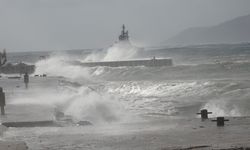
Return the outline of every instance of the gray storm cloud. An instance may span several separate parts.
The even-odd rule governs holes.
[[[70,49],[95,48],[106,47],[112,44],[116,39],[119,34],[121,25],[125,23],[129,29],[132,42],[146,46],[151,45],[155,45],[175,35],[186,28],[197,26],[205,26],[214,25],[232,18],[243,15],[250,14],[250,1],[246,0],[190,0],[186,1],[182,0],[109,0],[102,1],[92,0],[21,0],[0,0],[0,16],[1,20],[0,27],[0,48],[6,48],[13,51],[24,50],[55,50]]]

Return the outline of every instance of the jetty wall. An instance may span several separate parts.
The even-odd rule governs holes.
[[[81,66],[89,67],[102,66],[116,67],[129,66],[141,66],[154,67],[169,66],[173,66],[172,59],[151,59],[149,60],[136,60],[120,61],[111,61],[95,62],[88,62],[80,63]]]

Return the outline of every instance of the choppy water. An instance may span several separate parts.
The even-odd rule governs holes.
[[[98,67],[86,68],[69,63],[73,60],[84,60],[89,52],[65,53],[47,53],[48,57],[42,60],[39,60],[40,53],[25,53],[26,62],[34,63],[37,66],[35,74],[47,74],[48,78],[41,78],[31,77],[30,90],[24,90],[23,86],[21,81],[13,81],[9,80],[4,77],[0,80],[1,85],[5,90],[8,97],[8,103],[15,106],[22,105],[41,105],[41,106],[59,110],[72,117],[75,121],[84,120],[88,120],[96,124],[118,122],[131,122],[137,119],[154,118],[195,118],[197,113],[200,109],[205,108],[213,112],[212,116],[250,116],[250,77],[250,45],[212,46],[176,49],[167,49],[142,51],[137,53],[137,57],[149,58],[153,56],[159,56],[163,57],[168,56],[173,59],[174,66],[166,67],[120,67],[116,68],[106,67]],[[23,55],[17,54],[11,54],[13,59],[24,59]],[[33,60],[34,56],[38,60]],[[21,87],[16,88],[17,84]]]
[[[195,112],[202,108],[207,108],[213,112],[214,116],[219,115],[238,116],[249,115],[248,106],[248,91],[250,86],[249,81],[250,69],[249,65],[250,47],[247,43],[241,45],[215,45],[194,47],[178,48],[174,48],[155,50],[138,51],[135,57],[142,56],[149,59],[152,55],[171,56],[175,65],[171,67],[120,67],[116,68],[106,67],[98,67],[86,68],[79,66],[75,66],[69,62],[73,60],[83,60],[87,58],[88,60],[96,55],[100,58],[99,50],[89,55],[89,51],[82,51],[53,53],[49,52],[43,53],[39,52],[27,52],[23,54],[17,53],[10,54],[12,61],[22,59],[27,62],[33,63],[37,66],[35,74],[46,74],[54,79],[43,80],[34,78],[34,85],[38,91],[43,91],[43,95],[47,95],[51,97],[58,97],[58,95],[64,95],[49,102],[58,105],[57,103],[61,103],[71,101],[79,101],[79,103],[90,103],[96,107],[95,104],[102,103],[104,111],[111,111],[108,113],[116,113],[110,108],[106,108],[105,103],[116,103],[114,107],[120,106],[119,111],[127,111],[130,113],[142,115],[162,116],[194,116]],[[39,98],[39,93],[32,91],[29,98],[38,103],[43,103]],[[17,99],[13,100],[17,103],[29,103],[29,101],[21,96]],[[80,112],[74,114],[76,118],[83,119],[79,113],[88,113],[87,111],[81,112],[81,108],[77,108]],[[111,56],[108,48],[106,56],[101,52],[103,57]],[[120,47],[111,48],[111,54]],[[39,60],[41,55],[48,57],[43,60]],[[50,87],[58,90],[55,92],[51,92]],[[86,96],[89,101],[83,100]],[[104,100],[99,101],[99,96]],[[69,112],[68,108],[63,110]],[[96,113],[99,113],[97,108]]]

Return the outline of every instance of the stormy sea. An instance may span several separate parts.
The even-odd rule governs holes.
[[[219,145],[217,136],[205,142],[197,142],[200,137],[198,130],[202,130],[205,125],[200,125],[200,117],[196,114],[203,108],[213,113],[208,116],[212,118],[217,116],[232,117],[244,117],[250,115],[250,43],[236,44],[203,45],[180,47],[152,47],[136,50],[132,49],[124,51],[119,47],[113,47],[105,49],[60,51],[36,52],[17,52],[7,53],[8,61],[14,63],[22,62],[35,65],[35,71],[30,76],[30,82],[27,90],[22,79],[8,79],[9,76],[21,76],[17,74],[1,74],[0,83],[4,90],[6,97],[6,116],[1,118],[1,122],[8,121],[18,121],[55,120],[60,116],[59,127],[31,127],[17,128],[13,127],[5,130],[1,136],[2,140],[10,140],[25,141],[29,149],[158,149],[162,149],[167,146],[180,145],[193,143],[210,145],[215,143]],[[171,58],[174,66],[149,67],[141,66],[125,67],[110,67],[106,66],[84,67],[71,63],[76,60],[81,62],[98,61],[146,59],[152,59],[153,57],[157,59],[164,58]],[[215,128],[215,123],[209,122],[212,126],[207,128],[207,136],[214,134],[211,128]],[[240,134],[232,139],[224,140],[230,143],[244,134],[237,130],[229,128]],[[80,121],[85,121],[91,125],[79,125]],[[230,132],[219,130],[220,137],[223,132]],[[47,77],[39,77],[45,73]],[[193,138],[189,138],[192,133]],[[164,144],[163,140],[168,141]],[[187,130],[187,128],[195,132]]]

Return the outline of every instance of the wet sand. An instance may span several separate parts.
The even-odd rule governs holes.
[[[3,132],[2,139],[13,142],[4,142],[0,143],[1,148],[7,145],[11,145],[14,147],[20,147],[15,149],[24,149],[19,145],[25,145],[24,143],[16,142],[14,141],[22,141],[26,142],[29,149],[36,150],[41,150],[45,149],[54,150],[58,149],[63,150],[75,149],[118,150],[116,149],[123,150],[133,149],[140,150],[151,150],[184,149],[230,149],[235,148],[250,147],[250,117],[237,117],[233,118],[231,117],[229,122],[226,122],[224,127],[217,127],[215,122],[212,122],[210,119],[206,121],[202,121],[198,118],[194,119],[147,119],[139,121],[127,123],[118,123],[102,124],[90,126],[83,126],[73,125],[61,127],[36,127],[14,128],[9,128]]]
[[[17,141],[0,141],[0,150],[27,150],[28,148],[25,142]]]

